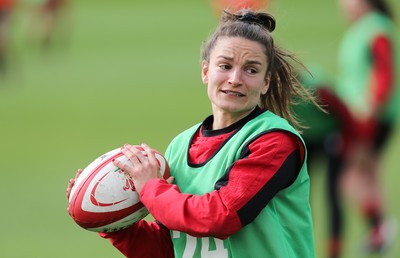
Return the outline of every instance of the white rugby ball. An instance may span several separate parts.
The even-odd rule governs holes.
[[[116,159],[122,162],[130,162],[122,152],[118,148],[103,154],[87,166],[76,180],[71,190],[69,199],[68,212],[75,222],[81,227],[90,231],[99,232],[112,232],[120,230],[129,226],[148,215],[148,211],[140,201],[138,194],[135,190],[133,182],[129,175],[122,171],[111,162]],[[169,167],[166,160],[159,152],[155,151],[162,175],[166,180],[170,175]],[[144,153],[143,149],[138,148]]]

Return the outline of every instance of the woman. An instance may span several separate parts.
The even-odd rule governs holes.
[[[131,176],[141,200],[155,218],[156,222],[141,221],[126,229],[113,233],[101,234],[128,257],[315,257],[313,233],[309,196],[310,185],[306,165],[307,152],[302,138],[292,125],[299,126],[291,111],[294,96],[315,101],[296,80],[293,67],[287,62],[293,57],[275,46],[271,34],[275,27],[275,19],[269,14],[244,10],[236,14],[224,12],[219,25],[203,47],[202,56],[202,81],[206,86],[212,109],[212,115],[177,136],[168,147],[165,156],[169,164],[172,177],[167,181],[162,179],[154,154],[149,146],[142,145],[148,159],[134,146],[126,145],[121,150],[131,161],[134,166],[127,166],[115,160],[115,164]]]
[[[369,222],[371,230],[366,243],[366,249],[372,252],[381,251],[386,247],[391,237],[384,222],[383,198],[378,179],[379,161],[384,145],[389,139],[397,116],[398,90],[398,81],[397,77],[399,61],[395,40],[396,31],[390,10],[384,0],[339,0],[340,5],[346,18],[349,22],[350,26],[342,41],[339,51],[339,75],[336,89],[339,96],[349,109],[353,120],[347,123],[348,131],[344,134],[345,146],[345,160],[343,165],[342,180],[345,192],[355,201]],[[338,257],[340,253],[341,231],[341,225],[336,225],[332,237],[331,257]]]

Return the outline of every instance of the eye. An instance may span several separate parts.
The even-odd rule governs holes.
[[[226,64],[220,64],[219,67],[220,68],[223,70],[228,70],[232,67],[230,65]]]
[[[245,69],[246,72],[250,74],[257,74],[258,72],[259,71],[255,68],[253,67],[249,67]]]

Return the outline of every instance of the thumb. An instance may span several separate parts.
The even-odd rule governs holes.
[[[171,176],[167,179],[165,180],[170,184],[172,184],[174,181],[176,179],[172,176]]]

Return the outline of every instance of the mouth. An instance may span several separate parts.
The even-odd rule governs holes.
[[[245,95],[239,92],[226,90],[222,90],[220,91],[228,95],[233,96],[241,97],[245,96]]]

